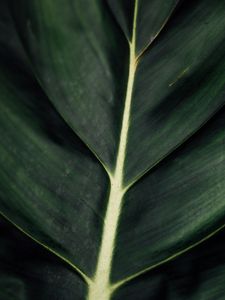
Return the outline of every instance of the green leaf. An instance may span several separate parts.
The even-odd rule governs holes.
[[[61,299],[71,300],[78,299],[78,300],[82,299],[87,287],[80,277],[68,266],[61,262],[42,247],[38,245],[20,232],[13,226],[1,218],[0,221],[0,231],[1,229],[0,242],[1,246],[0,251],[0,299],[9,300],[28,300],[32,299],[37,300],[41,299],[45,300],[52,299],[52,300]]]
[[[187,270],[189,264],[198,265],[208,254],[208,245],[214,240],[213,253],[221,253],[218,241],[214,235],[224,228],[225,202],[224,140],[225,132],[224,120],[225,62],[225,3],[219,0],[175,1],[144,1],[63,0],[8,1],[1,1],[0,42],[0,133],[1,137],[0,154],[0,213],[8,222],[21,231],[18,237],[8,233],[0,235],[3,245],[0,259],[4,264],[13,266],[10,272],[4,271],[0,283],[4,288],[2,297],[14,297],[10,290],[17,290],[21,300],[33,299],[34,291],[38,290],[38,299],[83,299],[90,300],[167,298],[172,299],[186,299],[178,283],[165,275],[171,270],[183,278],[181,288],[185,290],[189,285],[194,269]],[[187,299],[222,299],[223,286],[220,282],[224,272],[223,261],[219,267],[216,261],[214,267],[206,265],[206,276],[199,272],[199,283]],[[24,250],[31,259],[26,265],[25,274],[19,274],[23,268],[18,262]],[[15,247],[23,237],[29,244],[19,245],[21,250],[16,253]],[[160,286],[169,280],[165,294],[160,296]],[[60,283],[68,280],[68,290],[60,291]],[[33,272],[42,279],[42,285],[32,280]],[[218,279],[218,284],[212,279],[213,273]],[[47,286],[53,276],[53,286]],[[30,283],[28,295],[25,287]],[[29,272],[32,278],[25,278]]]
[[[132,38],[134,11],[135,3],[137,7],[138,12],[136,20],[136,51],[139,55],[147,49],[147,48],[162,30],[165,24],[171,16],[175,10],[180,1],[178,0],[170,0],[166,1],[160,0],[154,0],[150,1],[146,0],[137,1],[133,0],[126,0],[122,1],[118,0],[107,0],[113,13],[125,35],[128,40],[132,40]]]
[[[160,267],[137,278],[136,281],[132,281],[123,286],[116,292],[112,299],[115,300],[127,299],[134,300],[138,299],[143,300],[147,300],[151,299],[158,300],[164,299],[169,300],[196,300],[200,299],[209,300],[214,299],[223,300],[225,291],[224,283],[225,273],[225,236],[224,231],[218,234],[197,247],[176,259]]]

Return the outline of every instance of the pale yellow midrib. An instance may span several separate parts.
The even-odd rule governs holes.
[[[124,109],[118,151],[116,162],[115,171],[110,177],[110,191],[103,230],[101,243],[98,260],[95,275],[91,284],[89,284],[89,288],[87,300],[110,300],[113,289],[110,283],[110,278],[115,241],[119,219],[123,197],[126,190],[123,186],[123,174],[126,155],[127,142],[129,126],[130,114],[134,80],[137,63],[135,54],[136,36],[136,29],[137,7],[138,0],[136,0],[135,4],[133,26],[132,39],[129,45],[130,48],[129,70]]]

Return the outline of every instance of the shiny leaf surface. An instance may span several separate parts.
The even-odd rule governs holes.
[[[224,153],[225,121],[225,3],[220,0],[147,1],[143,0],[125,1],[38,0],[30,1],[2,0],[1,4],[0,39],[0,132],[1,136],[0,155],[0,212],[3,217],[1,241],[1,260],[4,267],[1,275],[2,297],[10,299],[16,294],[23,300],[32,299],[37,290],[38,299],[84,299],[88,300],[133,299],[213,299],[222,299],[224,271],[223,243],[219,245],[219,238],[223,237],[225,206],[224,196],[225,190]],[[188,298],[184,292],[190,286],[192,275],[201,264],[195,289],[191,290]],[[218,260],[209,259],[218,254]]]

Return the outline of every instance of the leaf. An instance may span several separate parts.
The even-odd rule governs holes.
[[[72,268],[61,262],[54,256],[20,232],[13,226],[9,224],[1,218],[0,223],[1,234],[0,239],[1,244],[0,255],[0,295],[1,299],[8,300],[16,299],[17,300],[27,300],[32,299],[36,300],[41,299],[45,300],[50,299],[66,299],[70,300],[77,299],[82,299],[86,289],[85,283],[73,272]]]
[[[225,191],[224,172],[224,108],[225,60],[224,53],[225,5],[221,0],[175,1],[93,1],[67,0],[11,1],[2,3],[0,72],[1,109],[0,114],[0,132],[1,136],[0,157],[0,212],[10,222],[31,239],[32,247],[44,248],[50,257],[72,268],[85,282],[87,290],[81,290],[81,299],[96,300],[131,297],[130,286],[136,300],[141,291],[134,286],[138,280],[149,273],[157,281],[164,264],[175,258],[174,264],[188,263],[180,254],[199,256],[198,248],[205,247],[208,239],[224,228],[225,201],[223,196]],[[154,296],[154,282],[141,298]],[[208,276],[203,281],[209,282],[209,293],[215,284]],[[175,290],[169,297],[180,299],[186,296],[177,296]],[[147,279],[141,286],[144,291],[149,284]],[[219,283],[215,294],[220,295],[221,287]],[[69,295],[61,294],[61,298],[69,299]],[[221,250],[215,245],[216,252]]]
[[[51,298],[52,300],[63,299],[69,300],[78,299],[84,299],[85,285],[71,269],[62,264],[53,256],[41,247],[37,247],[36,243],[19,232],[12,226],[1,220],[0,224],[1,232],[0,241],[4,248],[1,247],[0,258],[0,295],[2,299],[12,299],[16,296],[18,300],[41,299],[46,300]],[[137,278],[137,281],[132,281],[118,289],[113,296],[113,300],[128,299],[138,299],[147,300],[152,298],[157,300],[166,299],[164,300],[188,299],[195,300],[203,298],[207,300],[216,299],[222,300],[224,296],[225,255],[224,230],[201,245],[181,256],[177,259]]]
[[[181,256],[175,260],[171,261],[167,264],[163,265],[158,268],[139,277],[136,281],[132,281],[121,287],[114,295],[113,300],[127,299],[136,300],[136,299],[147,300],[151,299],[158,300],[164,299],[167,300],[195,300],[202,299],[207,300],[216,299],[223,300],[225,291],[224,284],[225,269],[224,266],[225,261],[224,236],[224,231],[223,231],[199,246]]]

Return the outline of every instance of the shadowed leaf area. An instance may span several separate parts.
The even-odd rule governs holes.
[[[17,300],[43,299],[62,300],[83,299],[83,294],[86,290],[85,285],[79,276],[70,269],[66,264],[62,263],[40,246],[25,236],[1,217],[0,226],[1,231],[0,272],[0,293],[1,299],[8,300],[16,299]],[[189,299],[194,300],[200,299],[209,300],[214,299],[223,300],[225,289],[224,285],[225,271],[225,232],[221,232],[200,246],[165,265],[156,270],[141,276],[136,282],[130,282],[114,295],[113,300],[127,299],[150,300],[148,299],[161,300],[184,300]]]
[[[148,300],[152,299],[157,300],[197,300],[199,299],[210,300],[214,299],[223,300],[225,292],[224,280],[225,276],[225,235],[224,231],[219,233],[212,238],[196,248],[163,266],[160,267],[156,270],[141,276],[138,280],[130,282],[114,295],[113,300],[127,299],[136,300]]]
[[[81,300],[86,290],[86,286],[80,277],[68,266],[57,259],[41,246],[38,245],[1,217],[0,222],[0,229],[1,233],[0,242],[0,299],[9,300],[28,300],[32,299],[37,300],[41,299],[45,300],[49,299],[56,300],[75,300],[73,299]]]

